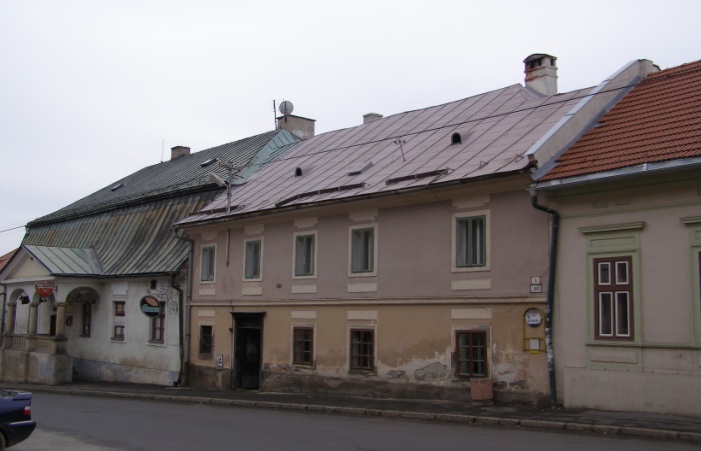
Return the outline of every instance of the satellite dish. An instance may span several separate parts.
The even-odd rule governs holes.
[[[284,101],[280,103],[279,109],[280,113],[285,116],[292,113],[294,108],[292,102],[288,101]]]

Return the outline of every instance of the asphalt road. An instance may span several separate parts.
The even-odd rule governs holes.
[[[426,423],[379,417],[355,417],[302,412],[220,406],[208,404],[191,404],[41,393],[35,393],[32,407],[33,417],[38,423],[37,429],[28,440],[11,449],[14,451],[51,450],[189,450],[193,449],[222,450],[350,450],[358,451],[471,449],[486,450],[534,450],[565,449],[569,451],[590,450],[642,451],[663,449],[672,451],[698,449],[697,445],[674,441],[658,441],[596,435],[581,435],[517,429],[492,428],[469,425]]]

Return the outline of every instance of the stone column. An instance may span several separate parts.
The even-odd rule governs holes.
[[[29,323],[28,334],[30,337],[34,337],[37,335],[38,323],[38,306],[39,306],[38,302],[31,302],[29,305]]]
[[[56,313],[56,332],[55,339],[65,339],[65,320],[66,302],[57,302],[56,305],[57,310]]]
[[[7,349],[11,348],[12,344],[12,337],[14,333],[16,314],[17,302],[15,301],[7,304],[8,309],[7,310],[6,322],[5,327],[3,344],[3,348]]]

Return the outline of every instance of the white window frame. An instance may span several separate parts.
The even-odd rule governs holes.
[[[348,242],[348,277],[369,277],[377,275],[378,267],[378,242],[379,240],[378,227],[376,223],[371,224],[355,225],[349,227]],[[372,250],[373,254],[372,259],[372,269],[369,271],[353,271],[354,253],[354,232],[358,230],[364,230],[366,229],[372,230],[373,236]]]
[[[200,283],[205,284],[211,284],[215,283],[216,279],[216,245],[214,244],[201,245],[200,256]],[[212,249],[211,266],[211,280],[205,280],[203,277],[203,272],[205,268],[205,261],[204,254],[207,249]]]
[[[318,262],[317,258],[318,240],[318,236],[317,231],[312,231],[308,232],[296,232],[293,236],[293,250],[292,273],[293,279],[312,279],[317,277],[317,272]],[[308,236],[313,237],[312,265],[313,269],[310,274],[297,274],[298,252],[298,239],[302,237],[306,237]]]
[[[114,342],[126,342],[126,328],[127,308],[127,304],[126,299],[116,299],[111,303],[112,310],[111,314],[112,318],[112,327],[110,339]],[[117,315],[117,304],[123,304],[123,315]],[[115,332],[117,327],[122,327],[123,333],[121,338],[118,338]]]
[[[489,271],[491,268],[491,219],[489,210],[480,210],[476,211],[465,212],[452,215],[452,238],[451,261],[451,272],[472,272]],[[459,230],[458,226],[458,222],[464,219],[482,217],[484,218],[484,254],[485,264],[477,266],[458,266],[458,234]]]
[[[262,237],[257,237],[259,238],[244,239],[243,264],[243,281],[262,281],[263,275],[263,269],[264,241]],[[247,277],[248,269],[248,254],[249,244],[254,242],[259,242],[259,257],[258,268],[259,274],[255,277]]]

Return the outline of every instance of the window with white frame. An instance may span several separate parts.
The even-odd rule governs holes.
[[[261,279],[262,255],[262,240],[258,239],[259,240],[249,240],[245,242],[244,259],[244,279]]]
[[[200,282],[214,282],[215,272],[215,258],[216,250],[215,246],[204,246],[201,250],[201,273]]]
[[[316,245],[316,234],[295,234],[294,253],[294,275],[297,277],[309,277],[315,275]]]
[[[596,338],[603,339],[633,340],[633,293],[632,270],[632,256],[618,256],[620,257],[593,258],[594,283],[595,331]]]
[[[125,340],[125,334],[126,302],[124,301],[114,301],[113,304],[113,329],[112,340],[123,341]]]
[[[351,228],[351,248],[350,265],[351,273],[357,274],[368,273],[374,273],[376,266],[376,254],[375,250],[376,240],[376,227]]]
[[[457,217],[455,224],[455,264],[456,268],[468,268],[483,267],[487,265],[487,220],[485,215],[473,216]]]

